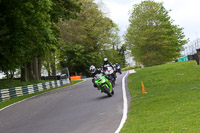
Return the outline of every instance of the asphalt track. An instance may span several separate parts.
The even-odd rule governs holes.
[[[116,85],[114,89],[115,93],[113,97],[108,97],[106,94],[102,93],[92,86],[91,79],[86,79],[86,81],[79,83],[79,84],[63,88],[41,95],[34,97],[14,105],[1,111],[0,112],[0,133],[114,133],[119,126],[123,113],[123,106],[122,83],[122,78],[126,75],[126,71],[121,74],[117,74]]]

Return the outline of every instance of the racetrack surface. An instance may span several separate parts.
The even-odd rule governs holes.
[[[75,85],[63,88],[31,98],[22,102],[0,111],[0,132],[3,133],[114,133],[118,127],[120,123],[123,113],[122,81],[122,79],[125,74],[124,71],[122,75],[118,74],[117,75],[116,85],[114,89],[115,93],[113,97],[109,97],[105,94],[94,88],[90,77],[85,81]]]

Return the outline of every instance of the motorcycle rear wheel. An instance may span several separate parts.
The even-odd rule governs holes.
[[[111,82],[113,88],[115,85],[115,81],[113,80]]]

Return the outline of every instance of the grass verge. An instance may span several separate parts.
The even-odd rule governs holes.
[[[180,62],[176,63],[144,68],[140,69],[136,69],[137,73],[133,74],[130,74],[127,81],[131,99],[127,120],[125,124],[120,133],[198,133],[200,130],[200,92],[200,66],[193,61],[188,61],[186,62]],[[145,89],[147,92],[147,94],[141,94],[141,81],[143,81]]]
[[[33,96],[48,92],[53,90],[57,90],[55,89],[66,87],[77,83],[82,81],[83,80],[78,80],[76,81],[71,81],[71,83],[66,85],[54,88],[42,91],[31,94],[29,94],[22,96],[11,99],[0,103],[0,109],[1,109],[7,106],[17,102],[25,99]]]
[[[137,66],[129,66],[122,68],[122,71],[127,71],[128,70],[141,68],[141,66],[139,66],[135,65]]]

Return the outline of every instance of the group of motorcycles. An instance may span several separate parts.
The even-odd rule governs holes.
[[[101,69],[101,73],[95,75],[94,80],[94,85],[95,83],[98,88],[98,90],[101,90],[101,92],[106,93],[109,97],[113,97],[111,96],[115,94],[114,93],[113,87],[115,86],[116,77],[117,78],[116,74],[118,71],[121,75],[122,71],[121,73],[121,67],[118,65],[119,66],[113,65],[113,69],[112,67],[107,67],[106,69],[102,70]]]

